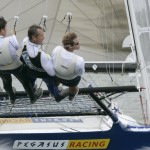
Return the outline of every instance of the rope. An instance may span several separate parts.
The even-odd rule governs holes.
[[[43,15],[39,24],[40,27],[41,24],[43,20],[43,31],[46,32],[47,30],[46,24],[48,16],[47,15]],[[48,1],[46,0],[45,3],[45,14],[47,14],[47,7],[48,3],[47,5]],[[39,84],[39,88],[42,86],[43,80],[42,78],[40,85]],[[41,47],[43,51],[43,48],[44,44],[43,46],[44,42],[41,46]],[[38,88],[38,90],[39,90],[39,89]]]
[[[14,30],[15,32],[17,21],[19,20],[19,16],[14,16],[15,21],[14,26]]]
[[[67,16],[68,22],[67,28],[65,34],[68,32],[70,32],[70,28],[72,28],[70,26],[72,18],[72,14],[69,12],[67,12],[67,13],[64,17],[60,23],[62,23],[66,18]]]
[[[46,32],[47,30],[46,23],[48,16],[44,15],[43,15],[39,24],[40,27],[42,22],[43,22],[43,31]]]

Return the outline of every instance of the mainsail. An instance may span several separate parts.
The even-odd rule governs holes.
[[[130,49],[122,50],[122,43],[124,38],[129,34],[126,14],[124,4],[122,0],[114,1],[116,0],[80,0],[82,1],[76,0],[25,0],[27,1],[19,0],[15,0],[13,1],[8,0],[0,2],[1,6],[0,7],[1,14],[5,17],[8,22],[8,28],[10,32],[13,29],[15,21],[14,16],[19,16],[16,27],[17,34],[17,38],[20,44],[25,36],[27,36],[27,31],[29,26],[33,24],[40,24],[42,16],[47,15],[48,17],[46,22],[46,26],[47,30],[45,33],[45,37],[44,46],[47,52],[51,52],[54,47],[60,44],[62,37],[65,33],[68,23],[68,18],[62,21],[68,12],[72,13],[71,30],[77,33],[80,38],[81,47],[80,51],[76,52],[78,54],[84,57],[86,61],[115,61],[113,60],[123,61],[130,52]],[[40,25],[43,26],[43,21]]]
[[[139,65],[138,69],[137,67],[137,72],[141,72],[143,82],[139,84],[143,85],[146,90],[145,89],[145,94],[147,105],[146,104],[147,110],[147,117],[148,125],[150,122],[150,43],[149,45],[150,37],[150,1],[146,0],[143,1],[139,0],[128,0],[124,2],[126,2],[126,6],[128,17],[128,19],[130,27],[130,32],[133,40],[132,44],[133,42],[132,48],[134,48],[137,58],[137,62]]]

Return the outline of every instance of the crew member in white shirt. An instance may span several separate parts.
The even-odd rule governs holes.
[[[16,32],[14,29],[12,36],[6,37],[7,31],[7,21],[2,17],[0,17],[0,76],[3,82],[3,84],[4,88],[8,95],[12,104],[14,104],[16,99],[16,91],[14,87],[12,87],[12,79],[11,74],[12,74],[21,82],[25,89],[27,93],[30,98],[30,102],[33,104],[42,94],[42,92],[40,88],[38,91],[39,92],[35,94],[31,84],[27,76],[26,75],[26,71],[25,71],[21,61],[19,59],[16,53],[16,50],[18,50],[18,43],[16,37]]]
[[[28,32],[28,37],[25,38],[24,37],[22,49],[23,48],[21,60],[26,66],[28,70],[28,74],[30,74],[30,78],[32,82],[32,86],[34,86],[36,78],[42,78],[43,80],[46,84],[50,93],[54,96],[57,102],[62,98],[59,91],[54,79],[55,73],[50,55],[45,53],[42,47],[43,42],[44,38],[44,33],[43,29],[39,26],[35,25],[33,25],[29,27]]]
[[[65,34],[62,40],[63,47],[61,46],[57,46],[52,52],[52,60],[53,62],[56,75],[56,80],[64,85],[69,87],[69,100],[73,100],[74,98],[77,94],[79,90],[78,85],[81,79],[82,74],[85,72],[85,66],[84,59],[81,57],[75,54],[74,53],[75,50],[79,50],[80,46],[80,44],[76,34],[74,32],[70,32],[70,33]]]

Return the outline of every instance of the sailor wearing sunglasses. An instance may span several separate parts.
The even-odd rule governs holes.
[[[52,60],[53,62],[56,75],[56,79],[59,85],[59,83],[62,83],[64,85],[69,87],[68,90],[69,100],[73,100],[76,95],[77,95],[79,90],[78,85],[81,79],[81,75],[85,72],[85,67],[84,69],[85,64],[84,59],[81,57],[75,54],[74,53],[75,50],[79,50],[80,48],[80,44],[76,34],[74,32],[70,32],[66,34],[65,34],[62,40],[63,48],[62,46],[58,46],[53,50],[52,55]],[[67,90],[66,91],[67,93]]]

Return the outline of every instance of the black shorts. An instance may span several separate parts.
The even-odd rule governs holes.
[[[71,80],[67,80],[63,79],[60,78],[55,76],[56,80],[60,82],[61,83],[66,86],[73,87],[78,85],[81,79],[81,76],[78,76]]]

